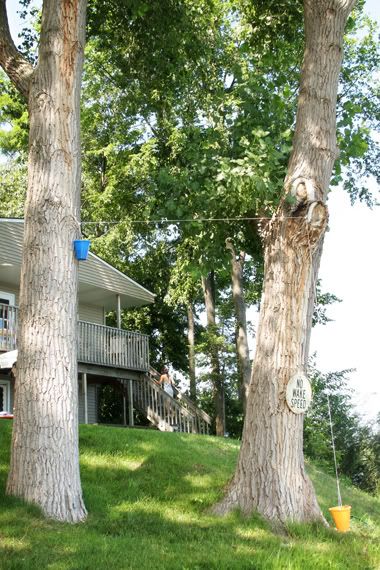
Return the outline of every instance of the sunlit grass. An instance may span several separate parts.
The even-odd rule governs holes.
[[[221,519],[211,515],[209,507],[221,497],[225,486],[233,472],[238,452],[238,442],[220,438],[92,426],[81,426],[81,469],[84,495],[89,514],[87,522],[76,527],[45,520],[36,508],[4,494],[9,457],[11,423],[0,423],[0,570],[46,570],[149,569],[207,570],[212,569],[280,569],[301,570],[316,569],[375,570],[380,568],[380,501],[349,486],[342,485],[343,500],[353,506],[352,531],[343,535],[319,525],[290,524],[280,532],[275,531],[256,514],[247,519],[236,512]],[[312,464],[308,469],[316,487],[321,506],[328,519],[328,507],[336,503],[335,480]]]
[[[100,468],[105,470],[110,469],[115,469],[117,467],[129,471],[133,471],[141,467],[143,463],[143,460],[137,460],[129,459],[122,455],[118,456],[112,455],[112,463],[110,463],[110,459],[109,455],[105,454],[101,454],[97,455],[93,453],[86,453],[81,456],[81,465],[90,468]]]

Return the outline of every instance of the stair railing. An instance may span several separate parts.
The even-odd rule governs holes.
[[[151,422],[162,431],[176,431],[190,433],[208,434],[210,429],[211,419],[204,411],[199,409],[186,397],[184,397],[192,404],[191,409],[179,391],[174,399],[161,388],[156,379],[158,372],[153,370],[153,374],[143,375],[140,380],[134,381],[133,389],[135,406],[145,413]]]

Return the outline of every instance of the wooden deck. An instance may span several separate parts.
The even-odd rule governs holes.
[[[79,321],[78,326],[78,362],[106,367],[147,372],[149,368],[149,339],[147,335],[92,323]],[[9,351],[17,349],[17,317],[18,311],[17,307],[0,304],[0,351]]]

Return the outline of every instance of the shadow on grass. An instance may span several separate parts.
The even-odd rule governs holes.
[[[339,535],[319,525],[289,525],[286,537],[273,534],[268,524],[256,516],[246,519],[236,512],[224,518],[217,518],[207,513],[207,508],[219,498],[223,487],[233,472],[237,455],[238,444],[221,439],[89,426],[81,426],[81,474],[86,504],[90,513],[87,523],[75,527],[46,520],[39,513],[38,509],[3,495],[6,470],[1,468],[0,510],[0,568],[8,570],[47,568],[56,570],[109,568],[202,569],[290,569],[295,570],[335,568],[373,569],[372,539],[363,541],[360,534]],[[0,461],[9,461],[10,430],[2,430],[0,425]],[[328,502],[330,497],[325,498],[321,486],[322,499]]]

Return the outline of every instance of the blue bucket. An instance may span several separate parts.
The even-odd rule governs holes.
[[[74,248],[75,256],[77,260],[87,260],[90,246],[90,240],[82,239],[80,240],[74,240],[73,244]]]

